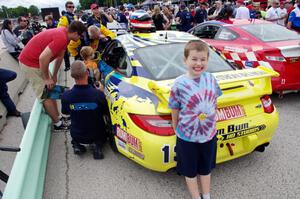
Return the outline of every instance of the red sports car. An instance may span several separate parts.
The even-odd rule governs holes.
[[[201,38],[209,43],[225,56],[228,60],[234,62],[241,68],[254,67],[261,65],[272,69],[278,72],[280,76],[272,79],[273,91],[280,92],[282,93],[285,90],[300,90],[300,35],[296,32],[276,24],[261,20],[233,20],[233,24],[228,24],[217,21],[207,21],[199,25],[188,31],[191,33]]]

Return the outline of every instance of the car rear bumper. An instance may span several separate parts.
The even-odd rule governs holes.
[[[269,143],[278,125],[278,113],[275,108],[274,113],[268,114],[264,113],[251,117],[240,118],[232,120],[219,122],[217,125],[218,129],[218,136],[217,163],[223,162],[237,158],[253,152],[255,148],[266,143]],[[118,151],[130,159],[147,168],[156,171],[164,172],[176,166],[176,155],[175,150],[176,136],[162,136],[154,135],[144,131],[136,126],[131,120],[127,120],[127,128],[125,129],[115,125],[116,128],[115,133],[115,139]],[[221,129],[236,128],[236,130],[224,134],[225,131]]]

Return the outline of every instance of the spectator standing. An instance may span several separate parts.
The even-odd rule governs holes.
[[[294,10],[290,13],[288,20],[288,22],[287,27],[296,31],[300,33],[300,0],[297,0],[296,2],[296,6]]]
[[[18,19],[18,25],[13,31],[18,38],[20,38],[21,41],[25,46],[29,41],[34,35],[33,32],[29,27],[29,22],[26,17],[22,16],[21,15]]]
[[[0,99],[3,104],[7,110],[7,116],[13,116],[20,117],[21,115],[21,113],[17,110],[15,105],[8,93],[8,89],[7,82],[14,80],[17,76],[18,75],[14,72],[9,70],[3,69],[0,68]]]
[[[20,49],[21,50],[18,45],[18,40],[17,36],[13,33],[12,29],[13,25],[10,19],[5,19],[2,26],[1,33],[1,38],[3,42],[3,43],[7,49],[7,50],[18,62],[18,57],[20,53]]]
[[[206,71],[207,70],[209,51],[207,44],[200,40],[192,40],[187,43],[184,50],[184,62],[187,68],[187,73],[175,79],[174,83],[171,90],[169,102],[169,107],[172,111],[172,125],[177,137],[176,144],[176,149],[177,165],[176,169],[179,174],[185,176],[186,183],[189,191],[193,199],[210,199],[211,171],[215,168],[216,160],[217,141],[216,134],[216,125],[217,99],[222,93],[214,76]],[[199,191],[199,186],[201,191]]]
[[[250,19],[250,14],[249,10],[245,5],[243,0],[238,0],[237,3],[238,9],[237,7],[235,18],[238,19]]]
[[[155,26],[156,30],[164,30],[166,25],[167,23],[168,25],[168,19],[162,14],[159,6],[157,5],[155,5],[152,16],[152,19]]]
[[[266,18],[266,20],[270,21],[277,24],[280,22],[278,21],[282,19],[285,17],[281,17],[279,14],[279,12],[277,8],[279,7],[279,1],[277,0],[273,0],[272,3],[272,7],[271,7],[267,10],[265,18]]]
[[[183,31],[186,32],[193,27],[193,22],[194,20],[192,14],[187,10],[185,5],[181,5],[180,8],[180,12],[177,13],[176,22],[177,20],[180,24],[180,28],[179,31]]]
[[[285,22],[287,18],[287,8],[286,10],[285,5],[283,1],[279,3],[281,4],[280,5],[277,9],[278,14],[280,18],[277,22],[279,25],[284,26],[285,26]]]
[[[49,29],[56,28],[58,24],[57,25],[57,21],[54,20],[52,15],[46,15],[45,17],[45,21],[47,25],[46,29]]]
[[[124,13],[125,13],[125,8],[122,4],[119,8],[119,12],[117,14],[117,22],[121,24],[121,26],[123,26],[127,31],[128,29],[128,20]]]
[[[294,7],[291,0],[286,0],[285,3],[285,7],[287,10],[287,16],[286,22],[287,24],[288,20],[290,14],[294,9]]]
[[[95,146],[93,154],[94,159],[103,159],[104,157],[102,150],[102,147],[105,141],[105,128],[103,120],[103,115],[107,110],[107,106],[104,93],[100,91],[88,84],[88,72],[86,67],[83,62],[77,60],[72,63],[71,70],[71,75],[74,79],[75,83],[74,87],[70,90],[65,92],[62,97],[62,114],[71,114],[71,126],[70,131],[72,139],[71,143],[72,143],[74,154],[79,155],[87,151],[83,144],[88,144],[95,143]]]
[[[83,23],[78,21],[74,21],[69,25],[68,29],[64,28],[59,28],[46,30],[38,34],[25,46],[20,55],[19,58],[20,65],[25,74],[26,79],[28,79],[39,101],[42,102],[46,112],[51,118],[54,125],[54,130],[63,130],[67,128],[63,122],[63,120],[59,114],[56,101],[52,99],[41,99],[44,90],[46,87],[49,91],[54,87],[57,81],[57,74],[62,62],[64,55],[65,50],[70,40],[77,41],[86,29]],[[50,74],[49,69],[49,64],[55,59],[54,67],[54,71],[52,75]]]
[[[96,3],[94,3],[90,5],[91,12],[93,13],[92,16],[89,17],[87,21],[87,24],[88,26],[95,25],[100,28],[101,24],[102,25],[106,27],[108,22],[113,22],[113,18],[109,15],[104,12]]]
[[[260,2],[254,2],[253,5],[253,10],[250,10],[250,18],[253,19],[262,19],[262,16],[260,8]]]
[[[172,13],[168,7],[167,6],[163,6],[162,11],[163,15],[168,19],[168,23],[165,24],[165,28],[166,30],[170,30],[171,28],[171,26],[174,21],[174,17]]]
[[[222,1],[218,0],[219,1],[215,1],[215,8],[213,14],[210,15],[211,11],[210,10],[208,11],[209,13],[208,19],[211,20],[215,19],[221,11],[223,7]]]
[[[67,28],[73,21],[77,21],[77,17],[74,15],[74,11],[75,7],[73,2],[71,1],[67,1],[65,4],[66,11],[64,11],[62,12],[62,16],[59,20],[57,27],[59,28],[61,27],[65,27]],[[70,56],[68,52],[69,51],[65,51],[64,57],[65,69],[63,70],[68,71],[70,68]]]
[[[203,22],[207,21],[208,18],[207,7],[208,6],[207,3],[203,2],[205,3],[201,3],[200,6],[200,8],[195,10],[197,11],[196,12],[194,18],[195,24],[199,24]]]
[[[72,1],[68,1],[65,3],[65,7],[66,11],[62,11],[62,16],[59,20],[57,27],[59,28],[60,27],[66,27],[66,28],[74,21],[78,20],[76,15],[74,15],[74,13],[75,7],[73,2]]]
[[[216,20],[224,22],[224,23],[233,24],[233,21],[229,19],[232,17],[233,11],[233,7],[232,9],[231,5],[224,5],[224,6],[221,11],[216,18]]]

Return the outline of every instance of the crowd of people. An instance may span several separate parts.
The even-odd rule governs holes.
[[[30,24],[26,17],[19,17],[18,26],[14,28],[11,20],[5,19],[1,31],[1,38],[9,53],[16,59],[38,98],[43,105],[46,112],[52,120],[54,131],[66,130],[70,129],[74,154],[81,155],[87,151],[84,144],[95,144],[93,155],[95,159],[104,159],[102,148],[106,138],[103,117],[108,111],[101,81],[101,73],[98,66],[98,56],[109,41],[115,38],[116,34],[107,28],[107,24],[116,20],[128,30],[131,14],[135,11],[143,8],[137,7],[127,7],[122,5],[117,8],[102,9],[95,3],[90,5],[91,15],[80,21],[75,13],[75,4],[71,1],[67,1],[60,20],[56,22],[52,15],[46,15],[44,19],[47,24],[44,28],[34,21]],[[210,181],[210,172],[215,166],[216,145],[215,130],[213,126],[207,136],[197,137],[196,141],[183,136],[183,132],[178,132],[177,125],[183,125],[179,119],[181,112],[189,107],[179,106],[180,98],[176,94],[182,87],[177,87],[177,83],[181,81],[199,84],[201,75],[214,83],[213,91],[215,96],[213,101],[209,102],[211,106],[216,106],[216,100],[222,93],[215,80],[210,74],[205,72],[208,60],[208,47],[204,42],[198,41],[188,42],[185,50],[184,61],[188,69],[187,75],[176,80],[171,92],[171,96],[169,106],[172,110],[173,127],[178,137],[177,141],[178,171],[185,176],[188,187],[192,197],[196,199],[201,198],[209,199]],[[227,23],[233,23],[232,18],[253,20],[258,19],[264,19],[291,29],[300,31],[300,0],[279,2],[278,0],[273,0],[269,8],[265,9],[258,3],[246,3],[241,0],[225,2],[219,0],[208,2],[202,1],[196,5],[188,5],[182,4],[174,6],[170,5],[161,6],[156,5],[152,8],[144,8],[153,21],[156,30],[166,30],[175,29],[181,31],[187,31],[196,25],[209,20],[217,20]],[[43,92],[53,89],[57,82],[57,73],[62,64],[64,59],[65,71],[71,70],[71,75],[75,81],[75,85],[62,96],[62,109],[60,114],[56,101],[52,99],[42,98]],[[7,82],[13,80],[17,74],[0,69],[0,74],[8,74],[5,78],[0,76],[1,99],[8,111],[8,115],[19,116],[19,112],[7,94]],[[53,73],[49,73],[49,64],[55,60]],[[202,193],[198,191],[197,177],[199,177]],[[196,86],[191,95],[197,95],[199,87]],[[198,152],[203,146],[208,153]],[[74,57],[75,61],[70,64],[70,56]],[[185,153],[191,153],[191,158],[186,158]],[[24,46],[21,52],[19,45],[20,41]],[[201,156],[205,164],[199,159],[193,159]],[[192,146],[191,142],[196,144]],[[209,86],[200,84],[205,87]],[[195,72],[194,68],[198,68]]]

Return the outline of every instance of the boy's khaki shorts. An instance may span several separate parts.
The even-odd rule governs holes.
[[[37,68],[30,67],[20,62],[19,63],[21,69],[24,73],[25,74],[25,78],[28,79],[36,96],[41,103],[43,100],[41,98],[43,91],[45,87],[45,83],[42,77],[41,69]]]

